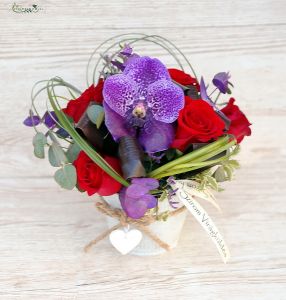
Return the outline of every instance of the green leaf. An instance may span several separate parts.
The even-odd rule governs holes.
[[[78,156],[80,151],[81,151],[81,148],[75,143],[74,143],[70,145],[66,153],[66,155],[68,159],[69,162],[72,163],[76,160]]]
[[[45,154],[44,147],[45,146],[47,142],[47,138],[46,137],[43,133],[39,132],[37,132],[33,139],[34,153],[35,156],[42,159],[45,158]]]
[[[69,164],[65,165],[60,169],[55,172],[54,178],[57,183],[63,188],[66,189],[71,190],[76,186],[77,180],[76,170],[74,166],[72,164]]]
[[[232,92],[229,87],[227,87],[226,92],[228,94],[232,94]]]
[[[172,148],[168,149],[165,153],[166,157],[168,161],[172,160],[175,156],[176,154],[176,149]]]
[[[215,178],[211,176],[207,176],[207,180],[208,184],[212,189],[217,191],[218,189],[218,184]]]
[[[63,150],[58,143],[53,142],[49,148],[48,155],[50,164],[54,167],[58,167],[68,162],[68,161],[65,154]]]
[[[226,165],[225,164],[224,169],[227,175],[228,180],[232,180],[233,174],[233,169],[230,167]]]
[[[232,166],[233,168],[238,169],[240,166],[239,162],[236,160],[229,160],[228,162],[227,160],[227,164]]]
[[[92,123],[94,123],[97,127],[98,128],[100,127],[104,119],[104,110],[102,106],[98,105],[92,105],[88,107],[87,112],[88,117]]]
[[[217,182],[223,182],[227,180],[224,169],[225,168],[221,166],[219,167],[218,167],[214,174],[214,176]]]

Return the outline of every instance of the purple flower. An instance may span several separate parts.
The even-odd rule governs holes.
[[[124,56],[128,56],[128,57],[132,55],[133,50],[131,46],[129,44],[125,44],[123,49],[121,50],[120,54]]]
[[[215,87],[216,86],[220,92],[224,94],[227,93],[229,80],[230,78],[229,72],[220,72],[215,75],[212,81]]]
[[[119,140],[122,136],[129,135],[137,137],[141,145],[146,152],[151,153],[166,150],[171,143],[174,137],[174,133],[173,122],[177,119],[179,112],[183,107],[184,103],[184,95],[182,89],[172,82],[167,69],[158,59],[153,59],[149,57],[134,57],[126,66],[122,74],[118,74],[108,77],[105,82],[103,90],[105,113],[105,118],[106,125],[115,140]]]
[[[138,219],[144,216],[147,210],[156,207],[157,203],[157,198],[150,194],[149,195],[149,191],[158,188],[159,184],[158,180],[151,178],[133,178],[130,186],[126,188],[122,188],[119,194],[120,202],[121,200],[121,205],[128,217],[130,217],[134,219]]]
[[[56,123],[57,121],[58,123],[58,119],[54,111],[50,111],[50,112],[47,111],[44,115],[43,117],[45,125],[49,128],[52,128]]]
[[[33,116],[35,115],[31,116],[30,116],[26,118],[23,122],[24,125],[30,127],[36,126],[40,124],[41,121],[39,117],[37,116]]]
[[[122,63],[117,60],[113,60],[112,62],[111,60],[112,65],[114,65],[118,70],[123,71],[125,68],[126,67],[122,64],[124,63]]]
[[[203,77],[201,77],[200,86],[200,93],[201,99],[202,99],[208,102],[210,101],[210,99],[207,93],[207,88],[204,81]]]

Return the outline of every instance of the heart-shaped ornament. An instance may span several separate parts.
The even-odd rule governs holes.
[[[140,230],[134,229],[128,231],[124,230],[119,229],[112,231],[109,236],[110,241],[113,246],[122,254],[124,255],[128,253],[136,247],[140,242],[142,238],[142,234]]]

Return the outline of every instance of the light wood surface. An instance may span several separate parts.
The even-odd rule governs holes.
[[[16,14],[11,9],[13,1],[1,0],[0,5],[0,125],[0,299],[149,299],[169,299],[254,300],[286,299],[286,239],[285,235],[286,153],[285,130],[286,106],[285,93],[286,63],[285,59],[286,41],[286,0],[212,1],[97,1],[35,1],[43,10],[33,14]],[[27,113],[31,87],[36,81],[58,75],[82,89],[85,87],[85,67],[90,54],[99,43],[110,36],[128,32],[140,32],[165,36],[177,44],[191,60],[198,74],[210,79],[217,71],[230,70],[235,87],[234,96],[253,124],[253,136],[244,141],[240,157],[242,168],[237,172],[236,180],[225,185],[226,190],[216,196],[223,211],[222,215],[208,205],[204,205],[224,235],[233,256],[226,266],[222,263],[213,244],[193,218],[189,217],[177,249],[161,256],[143,258],[132,256],[121,256],[104,240],[88,254],[83,253],[83,246],[105,228],[104,219],[93,207],[94,199],[73,191],[69,192],[61,190],[52,179],[53,169],[48,163],[33,157],[31,142],[33,131],[21,125]],[[168,58],[150,45],[150,54],[168,62]],[[32,4],[28,1],[20,1],[23,6]]]

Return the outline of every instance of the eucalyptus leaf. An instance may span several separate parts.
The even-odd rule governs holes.
[[[63,150],[58,143],[53,142],[49,148],[48,155],[50,164],[54,167],[58,167],[62,165],[63,164],[68,162],[67,158]]]
[[[69,164],[65,165],[56,171],[54,177],[55,181],[63,188],[66,189],[71,190],[76,186],[77,180],[76,170],[74,166],[71,164]]]
[[[70,145],[66,153],[67,158],[70,163],[73,163],[77,158],[81,149],[78,145],[79,144],[74,143]]]
[[[217,182],[223,182],[227,180],[226,174],[225,173],[224,168],[225,167],[221,166],[219,167],[218,167],[214,174],[214,176]]]
[[[46,137],[43,133],[39,132],[37,132],[33,139],[34,153],[35,156],[42,159],[45,158],[45,154],[44,147],[45,146],[47,142],[47,138]]]
[[[102,106],[98,105],[92,105],[88,107],[87,112],[88,117],[92,123],[93,123],[99,128],[102,123],[104,119],[104,110]]]

